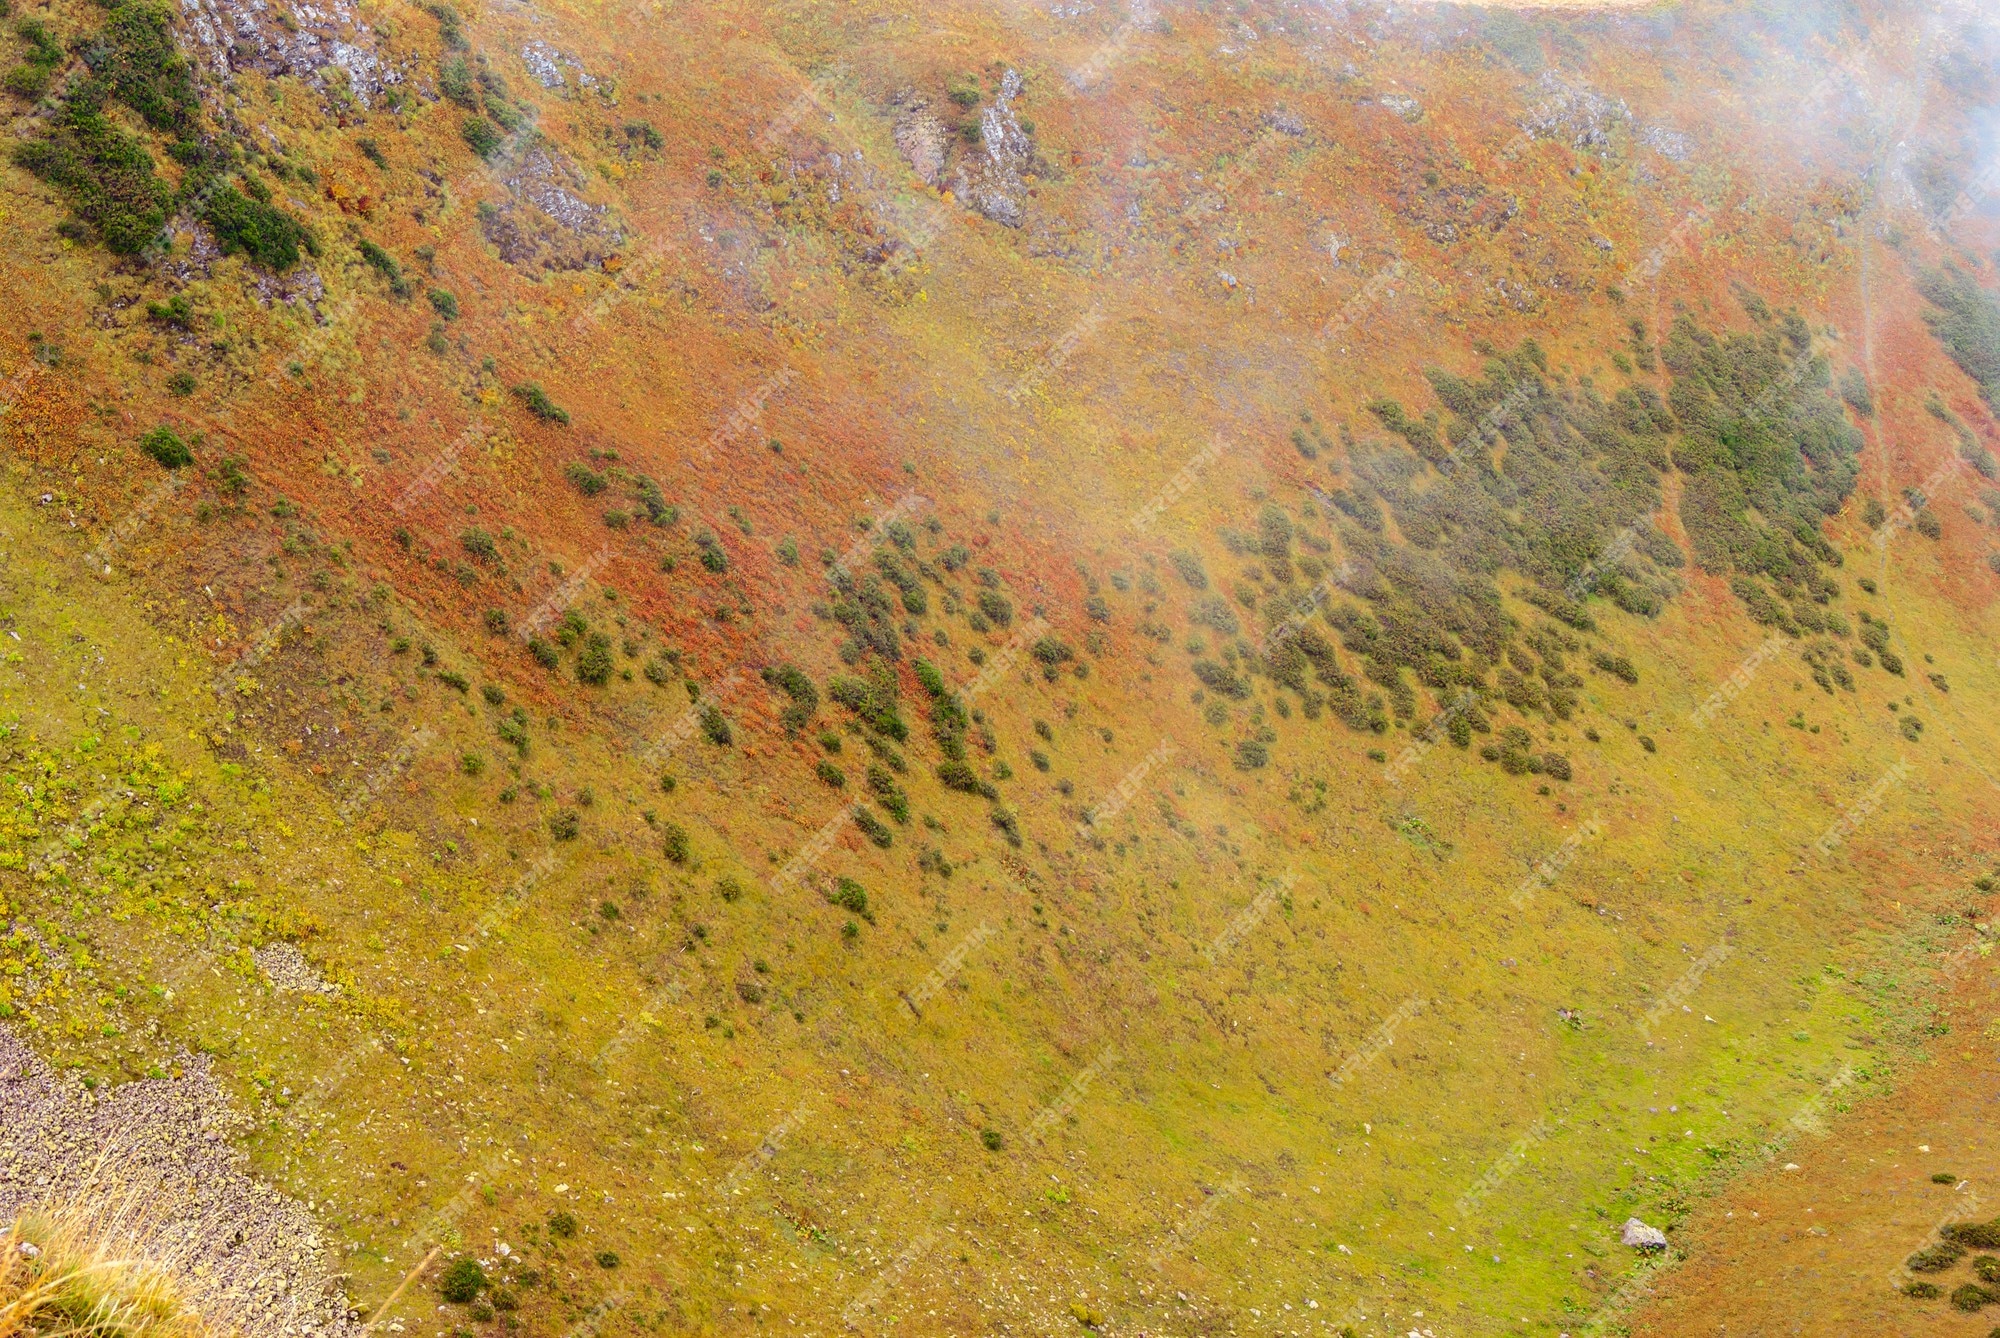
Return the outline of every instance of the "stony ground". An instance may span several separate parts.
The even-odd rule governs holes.
[[[155,1206],[158,1241],[212,1318],[248,1338],[276,1335],[344,1335],[359,1332],[340,1277],[332,1272],[310,1208],[245,1175],[229,1135],[243,1126],[212,1079],[206,1057],[188,1056],[178,1076],[89,1089],[79,1079],[57,1075],[9,1029],[0,1025],[0,1220],[47,1203],[73,1203],[103,1196],[134,1196]]]

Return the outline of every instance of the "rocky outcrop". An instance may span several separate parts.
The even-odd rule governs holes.
[[[1005,72],[998,97],[981,112],[979,152],[962,159],[957,167],[955,191],[959,199],[988,219],[1010,227],[1022,226],[1028,192],[1022,176],[1032,162],[1033,144],[1015,114],[1012,103],[1023,87],[1019,75],[1011,68]]]
[[[403,73],[378,56],[373,32],[348,0],[329,0],[322,4],[288,4],[283,0],[179,0],[184,30],[196,49],[190,54],[228,83],[238,71],[251,70],[271,78],[287,75],[300,77],[335,99],[344,93],[364,110],[372,108],[389,88],[403,82]]]

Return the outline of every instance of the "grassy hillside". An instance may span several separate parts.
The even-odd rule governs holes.
[[[92,1085],[166,1073],[198,1049],[256,1123],[251,1160],[343,1242],[354,1305],[367,1316],[421,1263],[390,1315],[441,1330],[1041,1330],[1556,1333],[1627,1322],[1633,1215],[1683,1240],[1713,1192],[1929,1072],[1939,955],[1991,907],[1995,778],[1994,230],[1977,174],[1991,27],[1891,9],[1854,16],[1668,8],[1632,14],[750,5],[613,12],[381,4],[332,13],[56,4],[13,23],[6,364],[4,1018]],[[1876,159],[1891,110],[1910,161]]]

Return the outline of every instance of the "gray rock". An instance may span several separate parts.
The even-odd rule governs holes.
[[[1669,1243],[1663,1231],[1647,1225],[1637,1218],[1633,1217],[1624,1222],[1620,1239],[1624,1245],[1643,1251],[1664,1251]]]

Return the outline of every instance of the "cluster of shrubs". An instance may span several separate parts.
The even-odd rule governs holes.
[[[2000,1221],[1977,1223],[1953,1223],[1939,1229],[1941,1239],[1907,1258],[1905,1265],[1912,1274],[1938,1274],[1951,1271],[1970,1250],[2000,1250]],[[1954,1308],[1971,1314],[1990,1304],[2000,1304],[2000,1257],[1984,1253],[1973,1258],[1971,1262],[1977,1281],[1965,1283],[1950,1291],[1949,1300]],[[1944,1294],[1942,1286],[1920,1278],[1905,1285],[1902,1294],[1914,1299],[1933,1299]],[[1932,1179],[1946,1184],[1957,1178],[1941,1173]]]
[[[1193,552],[1173,550],[1168,563],[1194,595],[1187,618],[1225,640],[1212,659],[1190,639],[1191,670],[1205,691],[1224,701],[1250,701],[1258,674],[1296,693],[1309,720],[1328,708],[1351,728],[1385,733],[1392,719],[1414,721],[1420,685],[1442,703],[1470,695],[1470,708],[1448,712],[1442,726],[1461,748],[1492,727],[1486,714],[1502,704],[1525,716],[1572,719],[1584,684],[1566,658],[1582,651],[1591,666],[1631,686],[1640,677],[1629,657],[1576,638],[1597,631],[1593,599],[1650,618],[1678,591],[1686,555],[1646,519],[1662,504],[1662,474],[1675,466],[1690,479],[1681,517],[1701,566],[1727,575],[1753,617],[1794,634],[1849,635],[1848,621],[1828,605],[1840,588],[1827,572],[1841,561],[1818,527],[1852,493],[1860,439],[1824,390],[1831,377],[1802,319],[1746,297],[1756,329],[1719,338],[1681,317],[1661,351],[1674,380],[1666,398],[1640,384],[1606,397],[1590,384],[1555,377],[1533,340],[1506,354],[1481,344],[1488,361],[1477,379],[1427,371],[1439,408],[1419,415],[1388,399],[1368,404],[1368,414],[1400,443],[1348,440],[1349,469],[1298,514],[1330,523],[1348,561],[1327,577],[1329,542],[1273,504],[1262,508],[1252,529],[1223,531],[1224,545],[1252,562],[1231,594],[1245,610],[1261,610],[1273,632],[1259,653],[1237,642],[1242,620]],[[1567,778],[1568,760],[1532,750],[1519,730],[1480,750],[1510,771]],[[1517,595],[1553,620],[1526,628],[1505,609],[1492,574],[1508,567],[1529,577]],[[1870,663],[1886,651],[1886,632],[1864,616],[1857,662]],[[1814,654],[1815,676],[1834,686],[1852,684],[1837,655]],[[1343,668],[1327,635],[1308,620],[1316,610],[1358,668],[1360,682]],[[1309,461],[1330,444],[1316,429],[1295,434]],[[1650,367],[1653,349],[1640,322],[1633,342]],[[1390,513],[1403,542],[1387,538]]]

